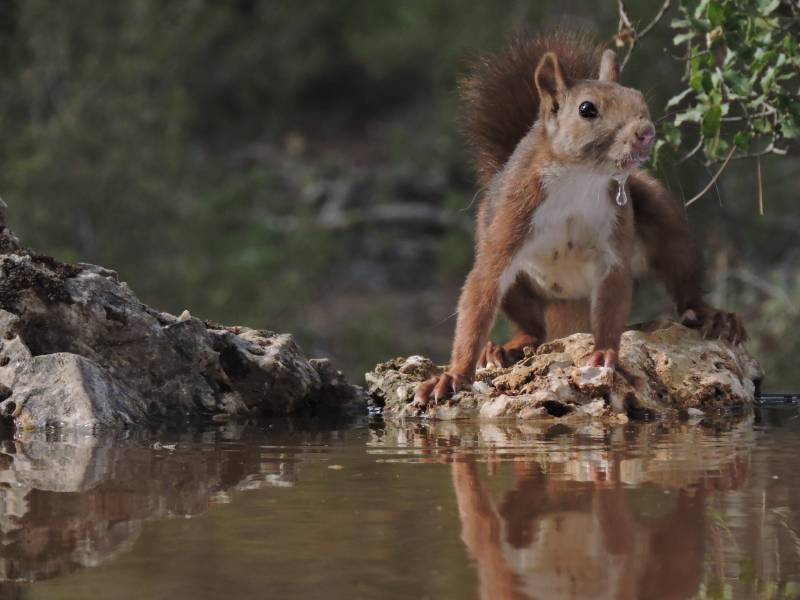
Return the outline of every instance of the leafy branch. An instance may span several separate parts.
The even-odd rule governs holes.
[[[688,146],[679,162],[701,154],[705,166],[724,162],[715,176],[714,182],[731,160],[761,157],[768,154],[785,154],[800,136],[800,1],[792,0],[677,0],[677,16],[669,23],[674,32],[673,45],[685,49],[680,59],[685,62],[684,88],[666,104],[667,115],[660,123],[660,139],[656,147],[654,162],[666,147],[678,152]],[[615,43],[629,48],[622,64],[626,63],[635,44],[664,17],[671,5],[671,0],[665,1],[649,24],[638,31],[631,22],[622,0],[618,0],[620,23]]]

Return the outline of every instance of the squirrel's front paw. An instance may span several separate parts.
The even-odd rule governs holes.
[[[441,375],[435,376],[419,384],[416,390],[414,401],[419,404],[426,406],[431,400],[435,403],[448,398],[465,388],[467,383],[467,378],[459,375],[444,371]]]
[[[680,318],[682,324],[692,328],[699,329],[704,338],[716,338],[723,339],[735,344],[745,342],[748,337],[741,318],[735,313],[708,306],[693,308],[684,311]]]
[[[601,367],[601,366],[612,369],[615,369],[617,365],[618,355],[617,351],[612,349],[600,350],[602,349],[596,349],[589,358],[588,365],[594,367]]]

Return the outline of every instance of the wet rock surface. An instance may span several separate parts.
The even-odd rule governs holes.
[[[622,421],[660,416],[698,416],[702,414],[749,412],[763,374],[759,365],[741,345],[735,346],[724,341],[703,339],[697,331],[674,322],[653,322],[623,333],[619,368],[615,371],[600,367],[585,366],[593,347],[593,336],[581,333],[547,343],[534,350],[528,349],[525,358],[510,368],[478,370],[473,386],[444,401],[422,404],[414,400],[414,391],[419,382],[442,372],[443,368],[420,356],[395,359],[378,365],[366,377],[373,404],[382,406],[386,418],[425,418],[446,420],[468,418],[493,419],[497,418],[603,419]]]
[[[167,418],[212,415],[220,417],[257,414],[284,415],[312,411],[363,411],[365,399],[362,389],[349,385],[341,374],[325,359],[309,360],[290,335],[239,327],[226,327],[191,317],[187,311],[179,317],[152,309],[141,302],[114,271],[88,264],[69,265],[25,249],[5,224],[5,205],[0,201],[0,413],[3,421],[19,428],[36,428],[56,425],[82,428],[128,425]]]

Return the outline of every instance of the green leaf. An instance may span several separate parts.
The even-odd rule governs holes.
[[[680,145],[682,136],[681,131],[678,127],[670,123],[665,123],[661,129],[661,136],[664,141],[674,147],[678,147]]]
[[[772,132],[772,123],[767,119],[762,117],[760,118],[753,119],[752,125],[752,129],[757,133],[764,134],[768,134]]]
[[[723,61],[723,67],[728,67],[736,59],[737,55],[731,48],[726,48],[726,52],[725,57]]]
[[[755,110],[759,110],[763,108],[763,103],[767,100],[766,95],[762,94],[747,102],[748,108]]]
[[[690,27],[703,33],[710,31],[711,25],[707,18],[705,18],[705,11],[708,0],[701,0],[694,13],[686,12],[686,16],[690,22]]]
[[[673,44],[677,46],[682,44],[690,40],[695,36],[695,32],[689,31],[691,32],[682,33],[677,35],[673,37]]]
[[[703,109],[699,106],[696,106],[676,115],[674,121],[674,125],[678,126],[686,122],[700,123],[703,118]]]
[[[790,35],[788,34],[784,36],[783,43],[783,49],[786,54],[790,56],[794,56],[798,54],[797,50],[798,48],[798,42]]]
[[[790,139],[795,139],[800,138],[800,121],[791,115],[785,115],[781,120],[780,124],[782,137]]]
[[[710,139],[706,139],[703,146],[705,155],[712,158],[721,158],[729,148],[729,144],[718,136],[715,137]]]
[[[724,11],[723,7],[721,3],[714,1],[716,2],[710,2],[707,8],[706,14],[708,19],[711,24],[712,28],[722,25],[724,18]]]
[[[711,0],[701,0],[695,9],[694,14],[695,19],[701,19],[707,8]]]
[[[692,89],[697,92],[704,92],[703,83],[703,72],[698,70],[691,73],[689,83]]]
[[[774,51],[767,51],[762,48],[757,48],[754,59],[750,67],[751,72],[755,74],[759,72],[768,64],[775,60],[776,54]]]
[[[743,151],[748,151],[753,137],[752,133],[745,130],[743,130],[736,133],[733,140],[735,145]]]
[[[697,70],[691,74],[690,83],[691,88],[698,92],[709,92],[715,88],[711,74],[706,70]]]
[[[664,140],[657,140],[654,146],[652,157],[652,164],[655,168],[659,165],[659,161],[661,157],[662,151],[666,143]]]
[[[780,0],[758,0],[758,6],[762,14],[766,15],[770,14],[776,10],[780,4]]]
[[[738,72],[731,70],[727,70],[723,72],[723,79],[730,90],[736,95],[740,97],[745,97],[749,96],[751,89],[748,79]]]
[[[702,120],[702,132],[705,137],[710,138],[715,136],[718,134],[721,124],[722,111],[720,106],[711,106],[706,112]]]
[[[685,97],[693,91],[690,87],[682,92],[670,98],[666,105],[666,108],[669,108],[673,106],[677,106]]]
[[[769,91],[775,79],[776,73],[776,68],[773,66],[771,66],[766,69],[764,76],[760,79],[760,87],[765,93]]]

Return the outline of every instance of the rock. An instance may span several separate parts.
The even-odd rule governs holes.
[[[285,415],[322,409],[344,412],[364,411],[366,399],[362,389],[352,386],[326,360],[310,361],[290,335],[239,327],[224,327],[194,318],[187,310],[179,317],[154,310],[141,303],[114,271],[88,264],[69,265],[24,249],[4,225],[5,205],[0,203],[0,398],[0,415],[22,429],[57,425],[80,428],[131,425],[165,418],[222,415]]]
[[[65,353],[55,353],[34,357],[20,362],[13,372],[13,387],[7,400],[3,402],[3,417],[14,419],[17,427],[23,429],[36,428],[40,423],[64,427],[81,427],[87,424],[108,426],[129,425],[143,421],[147,415],[147,405],[144,400],[131,394],[124,388],[116,383],[109,373],[93,362],[77,354]]]
[[[581,333],[544,344],[510,368],[480,370],[472,387],[445,401],[423,405],[414,401],[414,391],[419,382],[441,372],[443,368],[422,357],[398,358],[378,365],[366,378],[373,404],[382,406],[387,418],[419,417],[444,420],[468,418],[494,419],[503,418],[613,419],[620,421],[663,415],[706,415],[721,412],[745,412],[749,410],[763,374],[759,365],[744,348],[719,340],[704,340],[697,331],[673,322],[657,322],[623,333],[620,353],[620,367],[615,371],[601,367],[584,366],[593,348],[593,336]]]

